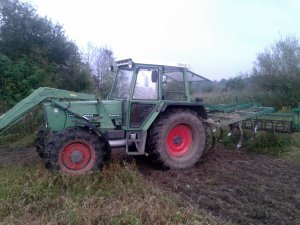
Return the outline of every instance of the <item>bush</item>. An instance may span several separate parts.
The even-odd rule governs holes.
[[[1,134],[0,139],[0,145],[7,145],[11,147],[32,146],[34,145],[34,143],[38,129],[43,123],[43,114],[41,109],[37,108],[34,109],[34,110],[27,115],[19,122],[11,127],[3,134]]]
[[[283,134],[271,132],[259,132],[256,137],[252,142],[248,143],[247,148],[248,151],[266,154],[276,155],[280,155],[285,152],[287,151],[287,147],[291,144],[292,140],[290,135],[288,134]]]
[[[266,131],[261,131],[257,132],[253,140],[252,139],[252,133],[248,130],[244,130],[244,139],[243,143],[242,148],[249,152],[253,152],[261,154],[266,154],[279,156],[288,151],[288,147],[293,143],[292,138],[290,134],[270,132]],[[230,137],[225,135],[229,132],[225,130],[224,135],[222,142],[226,147],[232,148],[236,148],[239,141],[239,131],[235,129]]]

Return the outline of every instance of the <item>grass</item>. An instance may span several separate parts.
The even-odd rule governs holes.
[[[244,140],[242,148],[243,149],[249,152],[252,152],[258,154],[263,154],[276,156],[288,161],[297,162],[295,163],[300,163],[300,132],[291,134],[282,133],[262,132],[263,131],[258,132],[253,140],[251,140],[251,133],[248,131],[244,131]],[[236,133],[229,137],[227,137],[225,131],[224,136],[222,141],[223,145],[227,148],[235,148],[239,140],[239,135]]]
[[[10,166],[0,168],[0,220],[0,224],[226,224],[203,212],[196,210],[194,206],[181,203],[176,195],[169,195],[160,191],[138,174],[135,163],[122,165],[116,161],[100,172],[94,172],[86,176],[76,177],[63,175],[59,173],[49,172],[44,169],[39,163],[35,162],[31,165],[14,167]]]
[[[269,154],[278,156],[282,156],[284,154],[289,151],[289,148],[292,143],[291,136],[288,134],[284,134],[269,132],[259,132],[256,136],[254,140],[247,143],[247,147],[246,147],[248,151],[253,152],[264,154]]]
[[[205,103],[214,104],[223,104],[236,103],[236,101],[237,99],[239,103],[247,102],[251,102],[251,97],[253,96],[251,92],[243,91],[242,92],[240,91],[233,90],[225,92],[224,92],[221,90],[216,90],[216,91],[208,93],[203,93],[203,98]]]
[[[32,146],[33,145],[39,128],[43,123],[43,115],[42,111],[38,108],[35,108],[35,109],[23,118],[17,123],[12,126],[6,131],[2,134],[0,136],[0,145],[4,145],[8,146],[12,148],[28,146]]]
[[[295,138],[297,135],[296,133],[293,137],[291,134],[280,133],[268,132],[261,131],[257,132],[253,140],[252,139],[251,132],[247,130],[244,130],[244,139],[242,147],[249,152],[252,152],[260,154],[266,154],[278,156],[283,156],[289,152],[292,146],[295,146]],[[225,129],[224,136],[222,142],[226,147],[231,148],[236,148],[236,146],[239,141],[239,132],[235,129],[231,136],[226,136],[227,133]]]
[[[10,133],[3,136],[0,136],[0,145],[3,144],[11,148],[18,148],[28,146],[33,146],[37,135],[36,131],[32,132],[34,133],[30,133],[26,135],[18,134],[20,133],[14,134],[16,133]]]
[[[291,145],[289,147],[289,151],[286,152],[282,157],[287,160],[291,161],[300,162],[300,133],[293,133],[295,134],[291,135]]]

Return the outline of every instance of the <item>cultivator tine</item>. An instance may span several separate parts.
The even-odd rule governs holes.
[[[215,128],[207,127],[207,138],[210,134],[211,138],[211,142],[210,140],[207,140],[206,149],[205,147],[205,152],[208,153],[212,151],[214,149],[216,137],[215,136],[216,129]]]
[[[224,132],[222,127],[218,128],[220,129],[220,134],[218,140],[218,142],[222,142]]]
[[[257,125],[257,120],[255,120],[254,124],[252,120],[251,119],[252,131],[251,141],[253,141],[256,135],[257,129],[258,128]]]
[[[216,132],[212,131],[211,130],[212,136],[212,145],[210,150],[212,150],[214,148],[216,139],[214,133]]]
[[[227,135],[229,138],[232,134],[232,130],[235,128],[234,124],[230,124],[229,127],[229,131]]]
[[[237,145],[237,149],[241,147],[243,142],[243,135],[242,122],[238,122],[238,128],[240,132],[240,136],[239,143]]]
[[[207,126],[207,132],[210,133],[212,139],[211,141],[211,145],[206,145],[211,147],[206,147],[206,151],[208,151],[213,150],[213,149],[215,145],[216,139],[218,142],[222,142],[223,134],[224,133],[222,127],[219,127],[219,126],[218,122],[216,122],[211,119],[208,119],[204,121]],[[220,130],[220,134],[217,136],[216,137],[216,133],[218,129]]]
[[[238,123],[230,124],[229,127],[229,133],[227,135],[228,137],[232,135],[232,132],[235,128],[239,130],[240,136],[239,141],[236,148],[239,149],[241,146],[242,148],[243,140],[243,135],[242,122],[236,122]]]

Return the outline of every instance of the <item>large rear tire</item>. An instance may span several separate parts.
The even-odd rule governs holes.
[[[203,153],[206,145],[206,130],[203,124],[202,119],[196,112],[186,109],[174,109],[160,116],[156,122],[152,126],[149,132],[147,145],[150,157],[155,164],[163,168],[167,168],[178,169],[190,167],[192,166],[199,160]]]
[[[102,168],[104,161],[104,157],[107,150],[105,146],[105,142],[100,137],[90,130],[79,127],[71,127],[73,128],[68,128],[52,136],[50,140],[46,143],[45,152],[45,157],[44,159],[46,168],[49,169],[60,170],[66,174],[75,175],[80,175],[85,174],[92,170]]]

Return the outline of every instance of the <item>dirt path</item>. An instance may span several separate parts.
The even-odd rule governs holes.
[[[32,163],[38,159],[38,156],[35,150],[36,149],[31,147],[19,148],[13,149],[1,146],[0,147],[0,167],[4,166],[5,165],[27,165],[31,163]]]
[[[286,224],[291,225],[300,224],[300,164],[295,162],[288,162],[275,157],[260,155],[253,155],[234,150],[228,150],[218,147],[214,153],[204,158],[193,168],[182,170],[178,170],[160,171],[155,169],[148,163],[144,161],[138,162],[138,166],[141,172],[147,179],[152,181],[156,186],[172,193],[176,193],[180,195],[183,201],[191,202],[201,210],[205,210],[214,215],[239,224]],[[38,162],[38,157],[34,148],[8,149],[0,146],[0,167],[4,165],[24,165]]]

